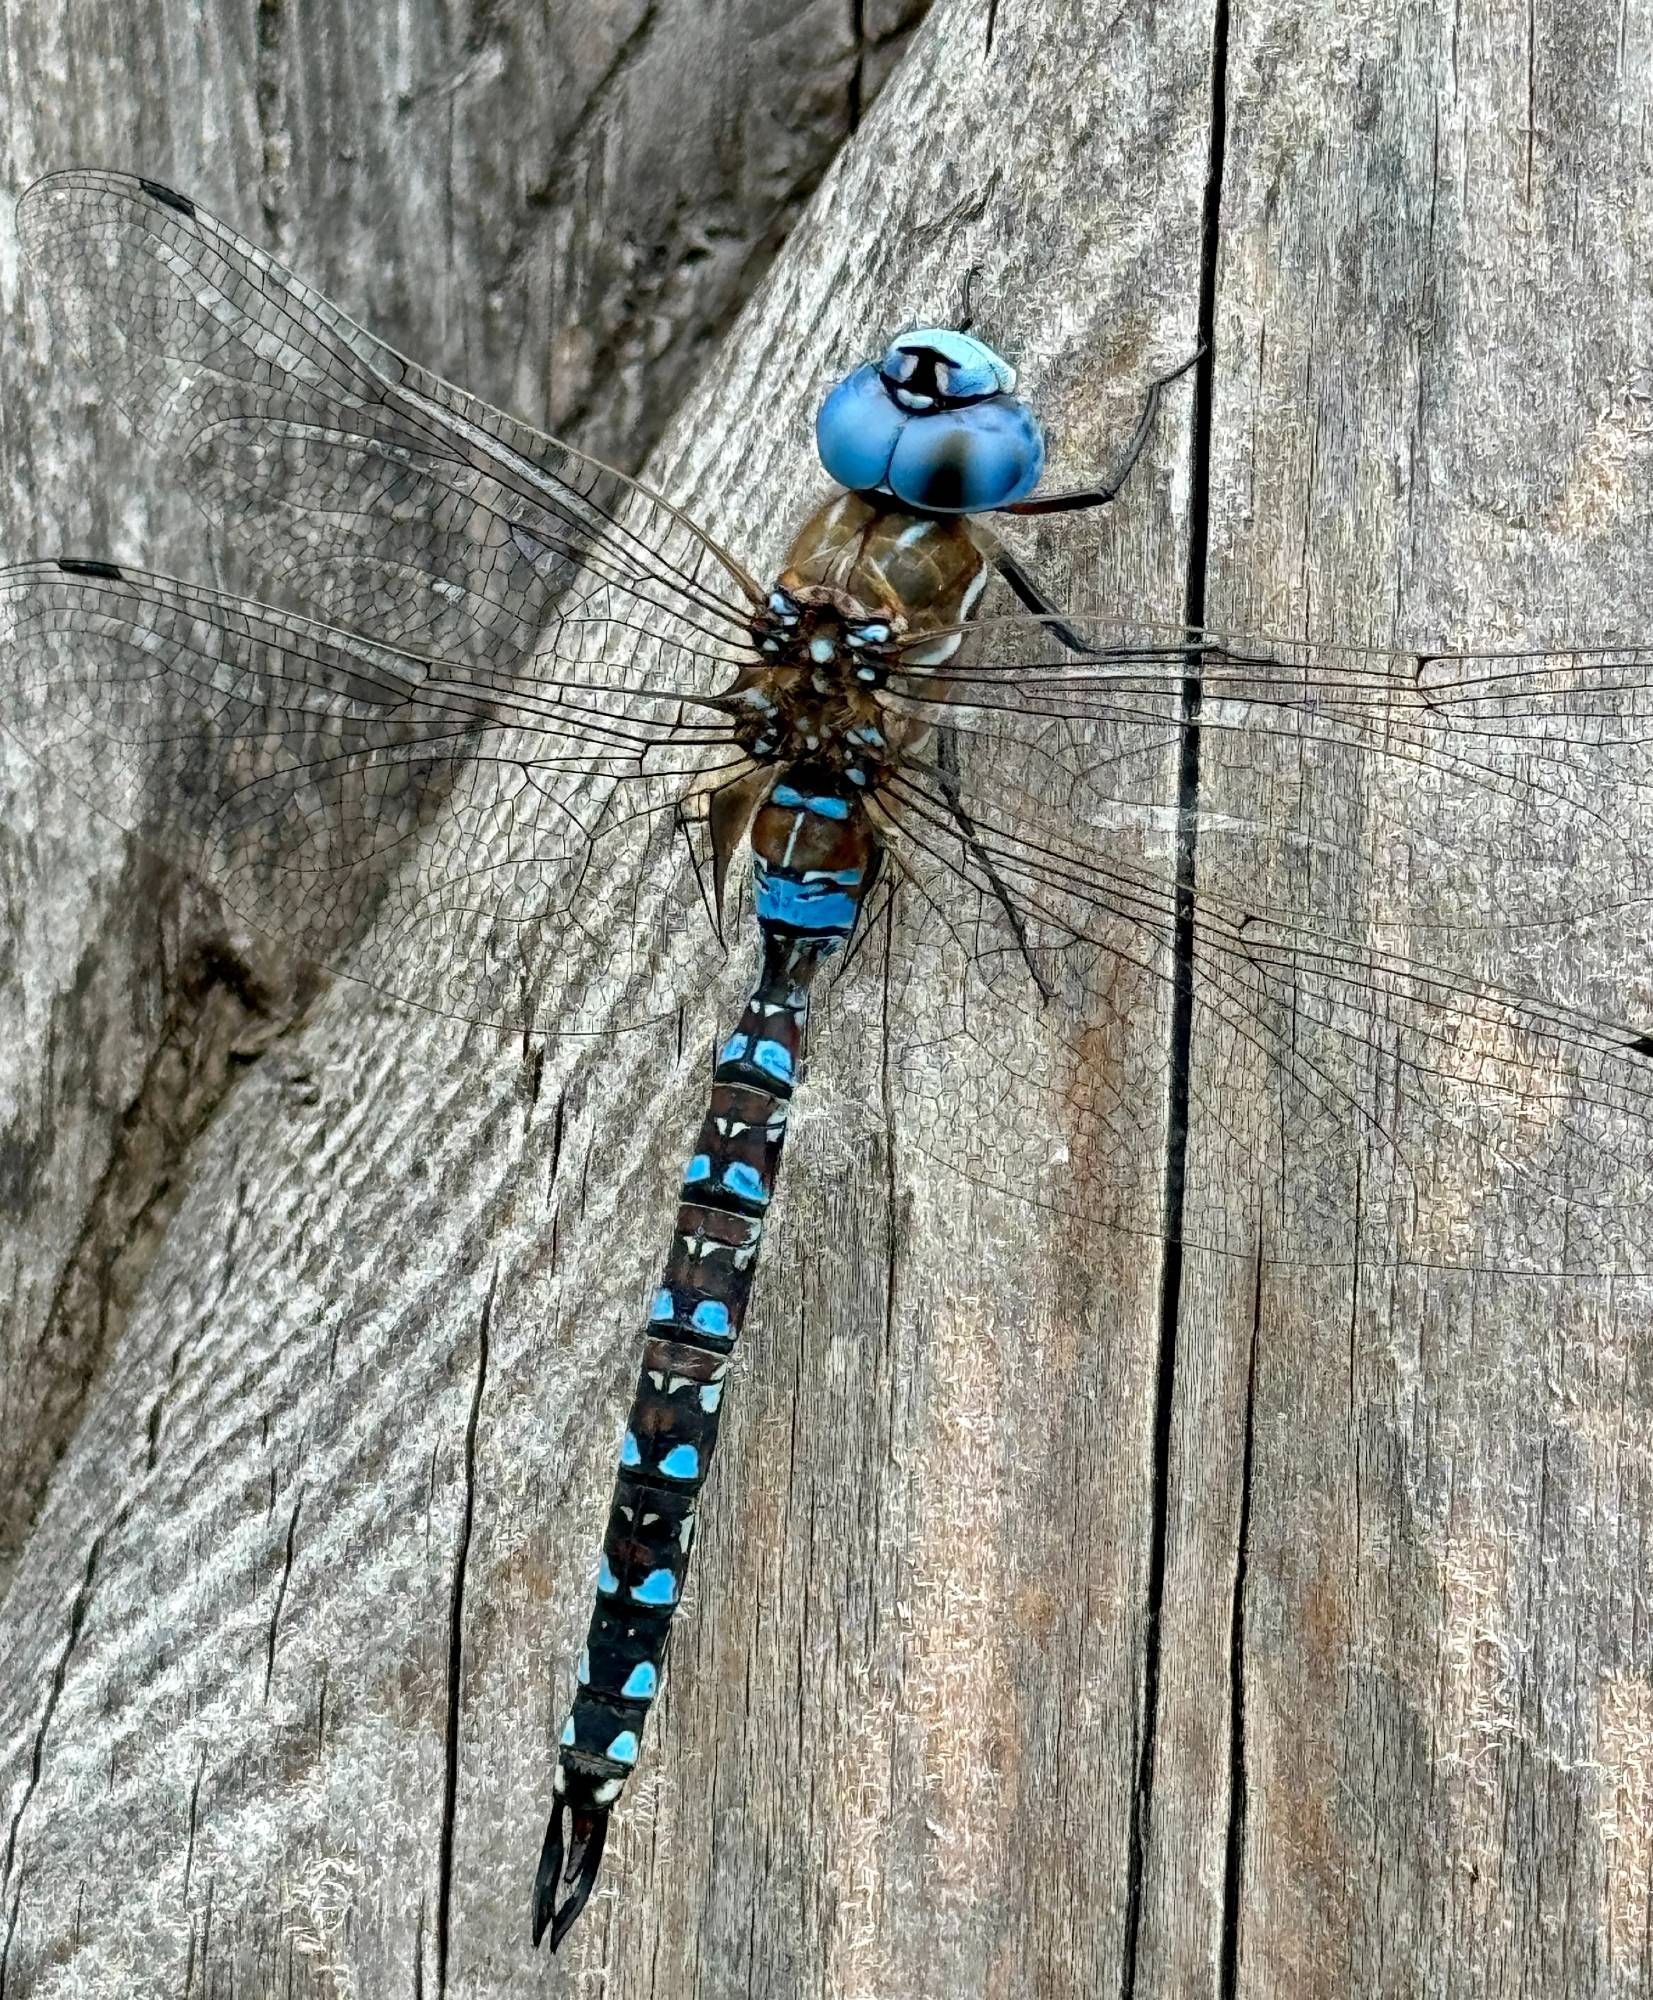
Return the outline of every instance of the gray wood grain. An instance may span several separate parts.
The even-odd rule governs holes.
[[[741,962],[668,1034],[603,1050],[527,1050],[409,1020],[345,983],[267,1048],[281,1005],[243,1007],[220,1032],[266,1049],[208,1129],[167,1138],[178,1171],[1,1610],[5,1995],[582,1991],[792,1995],[1632,1994],[1649,1980],[1646,1288],[1503,1276],[1522,1216],[1488,1219],[1488,1269],[1466,1278],[1151,1252],[940,1176],[888,1103],[878,969],[831,989],[820,1015],[667,1693],[591,1910],[554,1968],[530,1962],[525,1907],[634,1348],[713,1034],[738,999]],[[1184,390],[1106,530],[1061,522],[1027,541],[1062,587],[1179,617],[1207,523],[1206,600],[1221,619],[1381,639],[1644,630],[1647,311],[1634,274],[1646,197],[1646,10],[1333,11],[1281,0],[1226,21],[1209,490]],[[1144,379],[1196,339],[1214,108],[1210,10],[1045,4],[1009,7],[941,5],[825,185],[651,470],[761,569],[814,484],[807,434],[817,388],[893,323],[949,312],[973,262],[982,328],[1014,354],[1051,427],[1054,484],[1084,478],[1128,429]],[[35,919],[33,1130],[66,1128],[32,1178],[18,1299],[45,1299],[110,1151],[106,1119],[163,1035],[93,927],[54,943]],[[278,248],[393,337],[415,344],[349,276],[368,250],[418,329],[453,314],[438,361],[478,388],[538,379],[533,332],[509,340],[450,277],[517,201],[476,199],[436,269],[419,263],[421,180],[316,232],[279,151],[269,170]],[[1199,1073],[1223,1118],[1189,1130],[1190,1200],[1251,1242],[1276,1136],[1267,1076]],[[106,911],[136,898],[58,800],[23,791],[30,837],[6,877]],[[6,423],[7,487],[22,502],[60,468],[95,496],[79,411]],[[1168,1008],[1155,1005],[1097,1053],[1150,1102],[1167,1099]],[[1206,802],[1243,807],[1261,786],[1313,788],[1299,770],[1234,770],[1207,744]],[[671,391],[611,375],[640,438]],[[224,102],[271,102],[268,46]]]
[[[1179,1829],[1237,1774],[1233,1956],[1240,1990],[1334,1994],[1621,1994],[1650,1983],[1645,1713],[1649,1694],[1647,1282],[1552,1278],[1570,1251],[1552,1202],[1492,1192],[1453,1160],[1449,1128],[1404,1132],[1422,1192],[1410,1253],[1427,1263],[1470,1232],[1477,1273],[1279,1270],[1256,1280],[1197,1259],[1186,1275],[1177,1367],[1189,1388],[1169,1467],[1166,1641],[1180,1668],[1164,1706],[1167,1840],[1154,1842],[1145,1937],[1160,1990],[1174,1991],[1215,1953],[1222,1912]],[[1649,313],[1640,237],[1653,193],[1646,136],[1653,14],[1543,5],[1530,11],[1236,9],[1231,38],[1216,333],[1220,355],[1211,487],[1213,620],[1389,643],[1549,643],[1646,631]],[[1591,923],[1498,937],[1500,979],[1544,978],[1585,1007],[1645,1019],[1650,995],[1634,912],[1614,953]],[[1431,854],[1363,854],[1358,831],[1373,802],[1335,798],[1292,761],[1262,776],[1225,766],[1220,746],[1201,774],[1209,802],[1246,810],[1265,781],[1347,840],[1352,893],[1405,910],[1406,880],[1426,881]],[[1579,879],[1542,814],[1510,825],[1502,871],[1479,885],[1483,922],[1540,886],[1564,915],[1613,899],[1613,884]],[[1597,803],[1607,823],[1645,828],[1645,799],[1604,779]],[[1194,1174],[1235,1171],[1211,1131],[1193,1135]],[[1230,1725],[1214,1785],[1208,1717],[1226,1683]]]

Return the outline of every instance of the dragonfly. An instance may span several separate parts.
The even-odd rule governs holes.
[[[1196,1065],[1145,1092],[1108,1057],[1108,1026],[1141,1002],[1168,1004],[1197,1044],[1260,1064],[1282,1126],[1329,1133],[1386,1168],[1392,1200],[1347,1206],[1336,1174],[1307,1170],[1273,1206],[1281,1255],[1404,1261],[1407,1221],[1446,1164],[1493,1201],[1513,1189],[1554,1217],[1569,1269],[1633,1270],[1645,1263],[1653,1039],[1568,990],[1597,930],[1623,952],[1648,908],[1634,812],[1647,780],[1649,651],[1633,646],[1405,653],[1178,628],[1052,603],[994,523],[1107,508],[1146,446],[1164,394],[1203,354],[1153,381],[1117,467],[1084,488],[1043,491],[1044,434],[1008,363],[967,325],[911,326],[829,390],[815,426],[828,491],[764,581],[665,495],[484,404],[407,359],[185,196],[143,178],[76,170],[39,181],[19,204],[22,245],[57,332],[233,543],[310,615],[84,557],[33,561],[0,573],[0,724],[102,814],[214,882],[233,911],[298,954],[417,1008],[525,1036],[612,1036],[672,1016],[723,964],[749,906],[758,975],[717,1057],[652,1301],[571,1705],[556,1750],[530,1929],[557,1949],[587,1901],[658,1693],[823,969],[850,980],[881,938],[890,1107],[925,1153],[978,1184],[1100,1229],[1243,1251],[1165,1169],[1167,1123],[1227,1115]],[[1201,809],[1192,743],[1308,768],[1364,805],[1367,851],[1410,856],[1405,909],[1365,901],[1358,854],[1317,827]],[[1551,882],[1501,882],[1492,925],[1483,890],[1516,832],[1537,826],[1612,903],[1582,910]],[[1238,891],[1247,858],[1282,851],[1300,863],[1268,903]],[[1016,609],[981,608],[995,576]]]

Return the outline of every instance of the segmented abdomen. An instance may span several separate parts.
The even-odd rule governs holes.
[[[791,1086],[727,1051],[715,1071],[711,1102],[685,1176],[666,1269],[652,1306],[599,1569],[596,1604],[577,1675],[578,1690],[562,1736],[556,1790],[573,1804],[611,1806],[638,1755],[643,1717],[658,1691],[670,1622],[681,1596],[700,1491],[715,1447],[726,1374],[755,1269],[764,1211],[775,1183]],[[759,1014],[761,990],[751,998],[731,1046],[761,1033],[774,1060],[784,1048],[795,1061],[804,1011]]]
[[[874,869],[874,837],[858,800],[834,780],[790,773],[776,785],[754,821],[755,899],[764,949],[759,979],[715,1067],[710,1104],[685,1173],[666,1269],[653,1301],[600,1563],[596,1601],[553,1781],[556,1796],[536,1898],[536,1937],[551,1916],[565,1855],[562,1814],[571,1815],[567,1900],[557,1911],[553,1943],[573,1920],[594,1879],[605,1820],[639,1755],[644,1718],[660,1687],[671,1620],[681,1598],[698,1502],[717,1438],[725,1379],[755,1271],[765,1212],[772,1197],[802,1048],[811,981],[819,967],[849,936]]]

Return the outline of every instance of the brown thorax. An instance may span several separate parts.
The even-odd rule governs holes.
[[[736,715],[736,738],[752,757],[764,763],[807,763],[860,784],[873,784],[893,753],[886,713],[878,697],[906,636],[905,621],[896,614],[872,613],[845,593],[826,585],[777,586],[752,626],[761,662],[743,669],[720,703]]]

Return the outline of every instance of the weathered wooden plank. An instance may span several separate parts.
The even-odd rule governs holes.
[[[760,272],[903,38],[916,7],[894,4],[860,29],[836,2],[778,9],[749,0],[681,15],[631,3],[575,10],[553,25],[521,10],[219,5],[106,9],[80,0],[68,7],[12,7],[0,25],[0,176],[11,198],[46,169],[84,163],[130,166],[189,190],[278,253],[303,254],[307,275],[402,347],[503,404],[634,467]],[[0,1297],[0,1581],[9,1575],[28,1522],[182,1186],[181,1157],[238,1070],[294,1013],[286,973],[177,879],[119,845],[7,755],[0,932],[18,942],[7,975],[5,1182],[23,1243]],[[8,212],[0,243],[6,405],[0,423],[0,553],[90,552],[254,591],[271,587],[211,539],[187,494],[157,472],[33,319]]]
[[[1163,1649],[1140,1978],[1155,1993],[1623,1995],[1648,1989],[1647,1733],[1653,1662],[1648,1648],[1646,1281],[1535,1276],[1592,1259],[1585,1226],[1540,1192],[1499,1192],[1454,1149],[1452,1125],[1402,1116],[1395,1135],[1422,1188],[1416,1221],[1391,1208],[1394,1251],[1481,1269],[1316,1268],[1336,1247],[1295,1234],[1273,1176],[1341,1178],[1347,1201],[1393,1198],[1395,1173],[1371,1139],[1315,1152],[1303,1127],[1280,1135],[1267,1071],[1224,1061],[1195,1039],[1194,1082],[1215,1106],[1190,1131],[1190,1204],[1256,1236],[1274,1267],[1193,1254],[1184,1265],[1167,1467]],[[1549,643],[1645,634],[1652,609],[1645,554],[1649,15],[1645,7],[1327,9],[1245,4],[1231,13],[1216,296],[1209,599],[1214,622],[1387,643]],[[1422,957],[1463,942],[1421,926],[1458,828],[1418,769],[1378,766],[1361,796],[1290,745],[1258,767],[1205,734],[1200,791],[1217,811],[1279,813],[1291,830],[1246,878],[1214,878],[1234,850],[1208,854],[1206,882],[1264,906],[1314,870],[1317,895],[1383,912]],[[1502,810],[1499,865],[1470,886],[1462,921],[1489,925],[1548,901],[1551,922],[1487,934],[1482,970],[1621,1018],[1645,1018],[1649,997],[1640,921],[1558,922],[1638,893],[1633,876],[1594,875],[1560,808],[1508,811],[1462,783],[1446,788],[1459,813]],[[1603,822],[1645,841],[1646,796],[1601,770]]]

